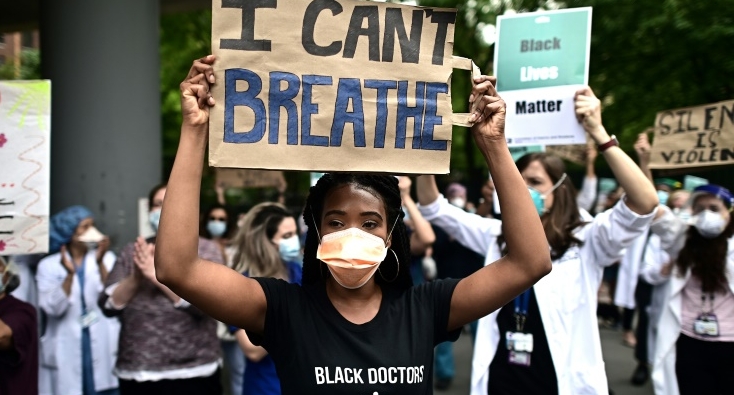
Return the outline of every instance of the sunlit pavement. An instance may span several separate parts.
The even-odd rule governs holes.
[[[629,380],[636,365],[633,355],[633,349],[622,344],[622,332],[605,329],[601,329],[601,338],[609,385],[615,395],[653,395],[653,390],[649,381],[645,386],[637,387],[631,385]],[[468,395],[469,391],[471,356],[472,351],[471,336],[467,333],[463,333],[460,338],[454,345],[454,352],[456,368],[456,377],[448,390],[442,391],[435,390],[436,395]]]

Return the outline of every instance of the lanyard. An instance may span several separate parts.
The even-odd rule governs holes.
[[[87,309],[86,304],[84,299],[85,279],[86,255],[82,258],[82,262],[80,266],[76,268],[76,274],[78,278],[80,287],[81,300],[82,308],[82,315],[87,314]]]
[[[702,287],[701,298],[701,307],[702,313],[707,314],[712,313],[714,309],[714,300],[715,296],[714,293],[712,293],[708,294],[708,298],[710,301],[710,308],[707,312],[705,308],[705,303],[707,298],[707,294],[703,292],[703,288]]]
[[[522,332],[524,327],[525,322],[528,314],[528,310],[530,297],[531,289],[528,289],[520,295],[514,299],[515,313],[514,315],[516,323],[516,329],[518,332]]]

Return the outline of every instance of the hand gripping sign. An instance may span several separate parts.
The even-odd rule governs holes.
[[[452,125],[468,126],[468,114],[452,114],[450,85],[453,68],[472,70],[473,77],[480,73],[471,60],[452,56],[455,10],[349,0],[213,0],[212,43],[217,81],[210,91],[216,102],[210,113],[210,165],[217,167],[287,170],[388,172],[393,173],[449,173]]]

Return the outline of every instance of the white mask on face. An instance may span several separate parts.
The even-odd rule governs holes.
[[[83,234],[79,236],[79,241],[84,242],[88,249],[96,249],[99,243],[103,240],[105,236],[94,226],[90,226]]]
[[[459,197],[455,198],[453,198],[449,200],[449,203],[455,206],[463,209],[465,207],[466,203],[466,202],[463,198]]]
[[[710,210],[705,210],[692,218],[691,219],[692,223],[696,228],[701,236],[709,239],[718,237],[724,230],[727,224],[723,216],[719,213],[714,212]]]

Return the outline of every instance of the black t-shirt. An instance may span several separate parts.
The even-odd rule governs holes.
[[[282,394],[366,394],[432,394],[433,346],[445,341],[456,341],[461,330],[447,331],[451,297],[459,280],[443,280],[422,284],[401,292],[383,288],[382,302],[377,315],[370,321],[361,325],[351,323],[339,313],[328,298],[324,284],[301,286],[270,278],[256,278],[263,288],[267,301],[267,310],[263,337],[248,333],[254,344],[261,344],[273,358],[281,383]]]
[[[497,321],[500,334],[500,341],[495,355],[489,369],[490,373],[488,389],[488,395],[551,395],[558,394],[557,378],[534,291],[532,287],[528,304],[528,312],[523,332],[533,334],[534,345],[531,355],[531,363],[530,367],[514,365],[508,362],[509,354],[506,344],[506,331],[516,332],[515,305],[513,301],[502,307],[498,314]]]

